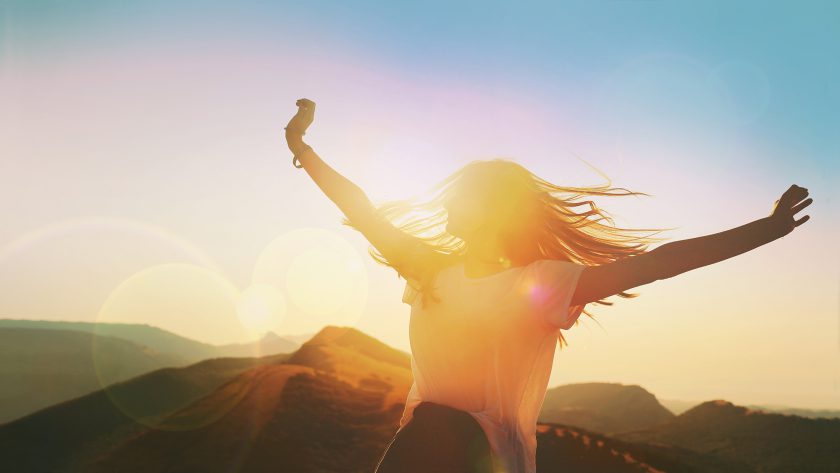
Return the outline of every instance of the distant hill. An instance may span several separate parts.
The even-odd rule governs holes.
[[[837,454],[840,436],[840,419],[810,419],[797,416],[768,413],[739,406],[723,400],[715,400],[702,403],[665,423],[635,431],[618,434],[617,438],[633,442],[643,442],[670,445],[690,449],[699,453],[712,454],[722,459],[742,461],[758,471],[765,473],[804,471],[840,471],[840,455]]]
[[[189,339],[155,327],[143,324],[115,324],[107,323],[24,320],[0,319],[0,329],[15,328],[62,330],[91,333],[102,336],[114,337],[129,341],[141,346],[145,346],[157,353],[164,353],[175,356],[190,363],[217,356],[216,347],[208,344]]]
[[[0,420],[0,424],[16,419],[45,407],[92,392],[111,383],[121,381],[164,367],[184,366],[206,359],[225,357],[252,357],[293,352],[299,345],[271,333],[256,342],[218,346],[201,343],[149,325],[40,321],[0,319]]]
[[[748,409],[767,411],[765,412],[790,415],[794,415],[809,418],[817,418],[836,419],[840,418],[840,410],[826,409],[809,409],[778,405],[745,405]]]
[[[126,340],[112,337],[98,337],[90,333],[62,330],[6,328],[0,330],[0,424],[51,405],[89,393],[109,383],[122,381],[153,370],[168,366],[184,364],[185,360],[175,355],[158,353]],[[93,363],[93,346],[95,338],[97,363]]]
[[[167,416],[209,394],[244,371],[263,365],[280,363],[287,358],[288,353],[260,358],[237,358],[208,360],[183,368],[169,368],[158,370],[96,392],[53,406],[7,424],[0,426],[0,472],[81,472],[87,470],[87,463],[123,440],[146,430],[151,426],[159,426]]]
[[[191,363],[211,358],[244,356],[251,357],[293,352],[301,344],[270,333],[260,340],[244,344],[234,344],[217,346],[197,341],[145,324],[134,324],[55,321],[0,319],[0,328],[22,328],[79,331],[120,338],[149,348],[158,353],[172,355]]]
[[[549,422],[579,427],[600,433],[609,434],[651,426],[674,419],[674,414],[659,403],[654,395],[637,385],[625,385],[618,383],[591,382],[562,385],[548,390],[539,418],[539,422]]]
[[[759,410],[771,413],[794,415],[809,418],[820,418],[833,419],[840,418],[840,410],[834,409],[810,409],[793,407],[785,405],[768,405],[748,404],[743,406],[752,410]],[[678,415],[702,403],[704,401],[692,401],[672,399],[661,399],[660,397],[659,401],[672,412]]]

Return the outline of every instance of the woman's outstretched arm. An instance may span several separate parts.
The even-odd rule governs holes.
[[[732,229],[706,236],[666,243],[649,252],[602,265],[584,268],[570,305],[583,304],[601,299],[635,287],[675,276],[684,272],[712,264],[746,252],[789,234],[795,228],[809,219],[807,215],[798,220],[794,220],[794,215],[812,203],[813,199],[801,200],[808,196],[808,190],[793,184],[776,203],[771,215]]]
[[[321,190],[344,214],[377,250],[405,277],[421,278],[431,265],[438,264],[443,255],[435,251],[421,240],[400,230],[389,222],[376,216],[374,206],[361,188],[331,167],[308,145],[303,140],[303,134],[314,118],[315,103],[307,99],[298,100],[299,111],[286,127],[286,139],[289,148],[298,159],[304,169]]]

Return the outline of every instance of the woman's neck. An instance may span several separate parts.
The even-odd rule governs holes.
[[[496,240],[483,240],[478,242],[470,243],[464,256],[463,261],[466,273],[475,277],[480,277],[498,272],[512,266],[512,262],[505,252],[501,245]]]

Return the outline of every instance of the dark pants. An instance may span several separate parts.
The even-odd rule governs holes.
[[[469,413],[444,405],[424,401],[416,406],[411,420],[395,435],[378,464],[374,473],[492,473],[492,461],[490,445],[484,432],[480,425]]]

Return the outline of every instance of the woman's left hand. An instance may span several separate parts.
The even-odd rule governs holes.
[[[315,103],[309,99],[301,98],[296,103],[298,110],[295,116],[294,115],[285,128],[287,139],[291,137],[299,138],[302,134],[303,135],[314,119]]]
[[[797,227],[809,220],[810,216],[806,215],[796,220],[795,215],[813,202],[812,198],[805,199],[808,195],[808,189],[793,184],[775,203],[771,216],[784,236],[792,232]]]

